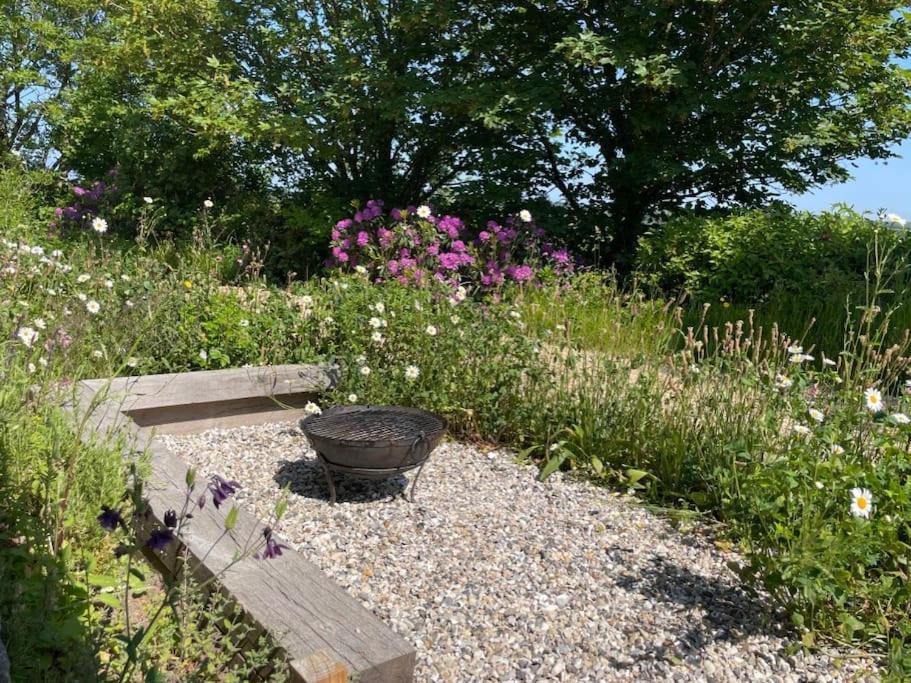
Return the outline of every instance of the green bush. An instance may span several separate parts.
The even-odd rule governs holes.
[[[871,219],[846,208],[815,214],[794,211],[783,204],[766,209],[745,211],[711,217],[681,215],[652,230],[640,241],[637,266],[643,283],[668,291],[686,291],[699,300],[716,301],[723,298],[757,305],[775,292],[784,292],[807,300],[853,290],[863,283],[868,264],[868,249],[876,234],[883,247],[898,244],[906,253],[911,245],[906,233],[889,229],[889,224]]]

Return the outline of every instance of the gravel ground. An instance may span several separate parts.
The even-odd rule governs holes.
[[[763,600],[747,593],[726,564],[737,555],[721,552],[701,534],[682,534],[666,520],[637,506],[633,500],[558,473],[542,484],[535,480],[536,468],[514,464],[512,454],[449,442],[435,450],[421,477],[414,505],[400,497],[405,478],[384,482],[342,481],[337,506],[331,508],[321,469],[296,424],[270,424],[165,438],[173,450],[206,475],[217,473],[240,482],[239,504],[266,519],[288,485],[289,510],[277,529],[284,538],[417,648],[416,681],[825,681],[878,680],[869,659],[831,654],[786,654],[789,641],[781,635]]]

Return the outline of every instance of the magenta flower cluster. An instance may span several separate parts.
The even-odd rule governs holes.
[[[72,196],[67,206],[56,207],[54,211],[54,219],[49,223],[50,230],[61,230],[87,228],[93,219],[103,212],[108,215],[115,202],[119,190],[114,183],[116,172],[112,170],[107,173],[108,181],[96,181],[86,188],[78,184],[71,187]]]
[[[546,239],[545,232],[535,224],[527,212],[508,217],[503,223],[488,221],[484,229],[475,233],[469,230],[459,217],[448,215],[438,216],[428,207],[394,208],[387,212],[381,200],[371,200],[351,217],[338,221],[331,232],[329,266],[347,270],[363,267],[377,281],[396,280],[404,284],[425,285],[434,280],[454,286],[473,285],[486,290],[498,288],[508,282],[525,283],[536,281],[544,267],[561,275],[571,273],[576,265],[567,249],[558,247]]]

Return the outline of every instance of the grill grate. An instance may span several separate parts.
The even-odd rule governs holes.
[[[402,407],[352,407],[347,409],[328,411],[323,414],[310,417],[304,422],[306,433],[315,437],[340,441],[363,443],[413,441],[421,432],[428,436],[445,430],[445,423],[439,418],[426,412]]]

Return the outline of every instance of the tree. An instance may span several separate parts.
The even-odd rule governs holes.
[[[890,145],[911,133],[909,72],[896,61],[908,56],[911,34],[904,5],[882,0],[812,0],[782,3],[765,0],[566,0],[546,3],[518,0],[514,3],[467,3],[478,18],[477,49],[483,52],[482,60],[503,76],[502,94],[490,111],[511,121],[548,162],[548,178],[569,204],[598,210],[609,216],[613,238],[607,248],[613,257],[628,261],[650,213],[683,205],[756,205],[783,191],[797,192],[850,177],[843,163],[861,157],[886,158],[892,155]]]

